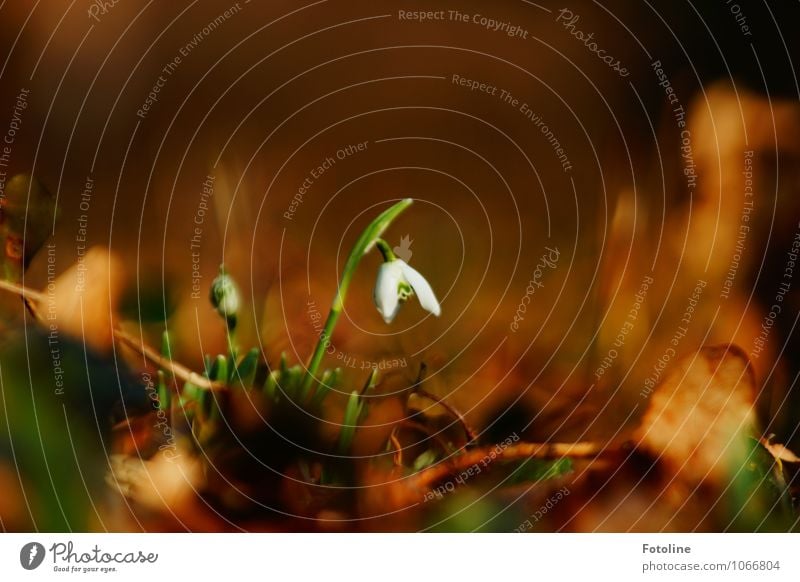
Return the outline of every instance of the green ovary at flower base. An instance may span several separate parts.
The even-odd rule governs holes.
[[[378,274],[374,295],[376,306],[386,322],[390,323],[396,315],[401,305],[412,295],[417,295],[423,308],[438,316],[441,310],[432,288],[422,275],[395,256],[388,244],[380,238],[394,219],[414,202],[409,198],[400,201],[382,213],[371,222],[358,238],[347,259],[339,286],[319,341],[310,359],[303,382],[303,392],[307,392],[314,381],[319,367],[343,307],[349,284],[362,257],[376,245],[385,259]]]

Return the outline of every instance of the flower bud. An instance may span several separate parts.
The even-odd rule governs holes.
[[[240,304],[240,297],[238,288],[233,278],[224,272],[224,266],[221,266],[219,274],[212,282],[210,293],[210,300],[212,305],[221,317],[225,319],[230,329],[235,328],[237,321],[237,316]]]

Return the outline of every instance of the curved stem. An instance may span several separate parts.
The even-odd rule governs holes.
[[[300,393],[308,391],[316,377],[317,372],[343,307],[349,285],[361,258],[377,244],[382,234],[395,218],[414,202],[409,198],[400,201],[382,213],[372,221],[362,233],[353,247],[345,264],[341,279],[322,333],[308,364]],[[381,241],[387,247],[385,242]]]
[[[456,408],[437,396],[417,386],[414,390],[417,395],[428,399],[443,407],[448,413],[457,419],[461,426],[467,438],[467,445],[468,445],[476,441],[478,436],[476,432],[470,427],[465,418]]]
[[[381,238],[377,238],[375,242],[376,246],[381,253],[385,262],[393,261],[397,258],[392,249],[386,241]]]

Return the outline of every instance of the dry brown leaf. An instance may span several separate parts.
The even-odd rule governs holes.
[[[113,341],[113,316],[119,303],[122,289],[123,272],[120,260],[105,247],[92,247],[86,253],[82,260],[74,264],[54,281],[46,290],[46,297],[41,308],[44,325],[49,327],[56,326],[57,330],[86,343],[90,347],[101,352],[109,350]]]
[[[114,454],[109,456],[111,472],[106,475],[106,482],[125,497],[151,509],[162,510],[167,507],[176,512],[183,505],[193,500],[202,481],[202,469],[200,461],[188,452],[179,450],[178,453],[160,453],[148,460],[133,456]]]
[[[678,361],[650,397],[649,405],[636,435],[640,448],[655,456],[679,478],[688,483],[708,482],[717,485],[726,483],[737,468],[735,462],[746,454],[746,436],[756,433],[756,420],[754,410],[756,391],[755,379],[748,358],[740,348],[730,345],[704,348]]]
[[[771,443],[769,438],[761,437],[760,442],[775,459],[785,462],[792,463],[800,463],[800,458],[792,451],[783,445],[784,444]]]

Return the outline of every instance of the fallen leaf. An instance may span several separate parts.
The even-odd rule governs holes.
[[[121,296],[123,273],[121,261],[107,249],[100,247],[92,247],[74,264],[54,281],[45,291],[46,296],[41,309],[44,325],[70,335],[99,352],[109,351],[113,341],[113,321]]]
[[[679,360],[671,369],[650,397],[649,405],[636,435],[639,448],[656,457],[680,479],[688,483],[709,482],[718,486],[729,482],[731,477],[740,467],[747,453],[746,438],[757,430],[754,406],[756,391],[755,378],[747,356],[740,348],[731,345],[704,348]]]
[[[769,438],[760,437],[759,441],[770,454],[776,459],[784,462],[793,463],[800,463],[800,458],[792,451],[783,445],[784,444],[771,443]]]

